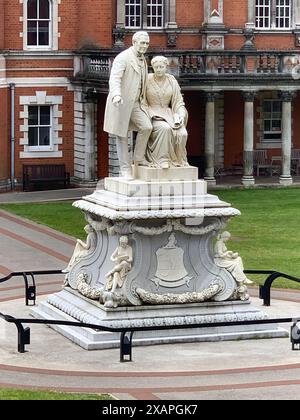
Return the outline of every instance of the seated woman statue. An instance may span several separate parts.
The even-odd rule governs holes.
[[[244,273],[244,269],[243,262],[241,258],[238,253],[228,250],[225,244],[231,238],[231,234],[226,231],[219,235],[218,236],[217,241],[215,247],[215,262],[218,267],[224,268],[231,273],[235,280],[239,285],[244,284],[253,284],[253,282],[247,278]]]
[[[146,154],[146,158],[150,166],[165,169],[172,167],[189,166],[187,159],[186,144],[188,135],[186,127],[188,116],[180,89],[179,85],[174,76],[167,74],[168,58],[161,56],[157,56],[150,62],[155,74],[149,74],[146,89],[146,96],[148,112],[153,124],[153,130],[147,146]]]
[[[79,239],[77,241],[76,246],[70,261],[67,267],[61,272],[65,273],[69,273],[75,264],[83,258],[86,257],[91,254],[96,250],[97,242],[97,234],[93,227],[91,225],[87,225],[84,229],[87,235],[87,239],[86,242],[83,241]]]

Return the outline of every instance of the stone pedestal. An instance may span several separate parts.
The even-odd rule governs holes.
[[[118,178],[106,179],[104,188],[74,203],[75,207],[83,211],[86,216],[88,237],[86,243],[78,242],[67,271],[64,291],[51,296],[34,311],[32,315],[46,319],[78,320],[89,323],[116,326],[171,325],[238,320],[264,319],[264,314],[250,305],[246,287],[237,280],[230,271],[217,264],[214,254],[214,239],[226,226],[231,217],[237,216],[241,213],[215,196],[207,194],[207,183],[193,176],[194,168],[183,168],[178,172],[155,170],[155,178],[151,168],[141,168],[140,173],[141,179],[130,181]],[[283,334],[276,326],[263,326],[256,327],[225,328],[220,330],[210,328],[203,330],[174,330],[166,332],[153,331],[145,334],[137,334],[135,343],[140,345],[176,342],[271,337]],[[119,335],[62,327],[56,327],[60,332],[83,347],[89,349],[98,349],[118,346]],[[190,171],[190,181],[182,175]],[[128,249],[125,259],[118,257]],[[150,173],[152,181],[147,181]]]

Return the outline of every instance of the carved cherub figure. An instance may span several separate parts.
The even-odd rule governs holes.
[[[117,288],[121,288],[123,285],[132,267],[133,257],[133,253],[132,248],[129,244],[129,240],[127,236],[121,236],[119,241],[119,245],[112,255],[111,257],[111,261],[116,263],[115,267],[111,271],[106,274],[107,281],[105,289],[113,294]]]

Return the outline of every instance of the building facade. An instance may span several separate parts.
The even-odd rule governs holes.
[[[190,162],[199,166],[201,175],[213,184],[219,172],[231,174],[239,169],[243,185],[253,185],[259,164],[263,170],[273,160],[279,168],[275,173],[282,184],[292,184],[295,171],[292,154],[300,148],[300,97],[299,89],[300,71],[300,0],[113,0],[0,0],[0,189],[21,185],[23,164],[64,163],[76,185],[88,185],[108,175],[117,175],[118,171],[114,139],[103,132],[103,120],[111,65],[116,54],[131,44],[132,34],[141,29],[149,31],[151,42],[148,58],[158,53],[169,57],[171,71],[179,80],[189,113],[188,133],[188,152]],[[135,141],[129,136],[129,147]]]

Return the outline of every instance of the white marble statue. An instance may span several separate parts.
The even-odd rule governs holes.
[[[115,293],[116,289],[122,287],[132,267],[133,258],[133,254],[132,247],[128,243],[129,241],[127,236],[121,236],[119,241],[119,245],[112,255],[110,260],[115,263],[116,263],[115,267],[108,273],[106,275],[107,280],[105,288],[108,292]]]
[[[133,129],[138,133],[136,141],[136,145],[134,153],[134,161],[136,165],[147,165],[145,158],[145,153],[148,140],[152,131],[152,126],[151,121],[143,108],[148,68],[144,55],[149,47],[149,37],[147,32],[139,31],[133,35],[133,46],[120,53],[115,59],[112,68],[109,83],[109,93],[105,110],[104,131],[105,131],[117,137],[117,150],[121,173],[121,176],[131,180],[132,176],[132,163],[129,156],[128,143],[128,131]]]
[[[247,278],[244,272],[244,268],[242,260],[238,253],[228,250],[225,244],[231,238],[231,234],[226,231],[219,235],[218,236],[217,241],[215,247],[215,261],[216,265],[229,271],[239,286],[244,285],[249,285],[254,283]]]
[[[97,244],[97,234],[93,227],[91,225],[87,225],[84,229],[87,235],[87,239],[86,242],[82,241],[83,240],[78,239],[72,256],[70,261],[68,265],[63,271],[65,273],[69,273],[74,265],[76,263],[81,259],[86,256],[93,253],[95,251]]]
[[[149,116],[152,120],[153,130],[149,140],[146,152],[146,157],[151,166],[164,169],[171,167],[189,166],[187,159],[186,144],[188,135],[186,127],[188,116],[179,85],[175,77],[167,73],[168,63],[168,58],[161,56],[153,57],[151,63],[155,74],[149,74],[147,83],[146,94],[146,98]]]

